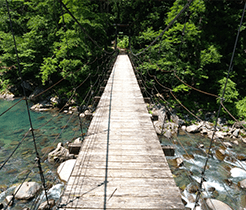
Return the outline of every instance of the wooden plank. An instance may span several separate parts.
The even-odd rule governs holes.
[[[95,112],[76,162],[74,169],[67,184],[63,195],[61,199],[60,209],[105,209],[184,209],[181,199],[180,193],[175,183],[151,120],[151,116],[148,112],[139,86],[128,57],[125,54],[118,57]]]

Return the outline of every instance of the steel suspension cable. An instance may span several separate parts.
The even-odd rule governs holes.
[[[18,104],[23,100],[24,100],[24,97],[22,98],[17,102],[6,110],[0,114],[0,117],[4,114],[11,110],[12,108]]]
[[[29,104],[26,95],[26,93],[23,81],[24,82],[20,66],[19,56],[18,54],[17,47],[15,39],[14,31],[13,30],[12,21],[10,13],[9,5],[8,4],[8,0],[6,0],[6,5],[7,7],[10,24],[10,26],[12,34],[14,44],[15,52],[17,58],[18,68],[19,74],[21,78],[21,80],[23,91],[24,96],[26,104],[27,111],[29,120],[30,128],[30,130],[32,134],[35,151],[36,155],[36,160],[38,165],[39,173],[40,171],[40,176],[43,186],[45,192],[45,196],[46,198],[47,204],[50,210],[50,205],[48,201],[48,197],[47,192],[45,181],[41,164],[39,154],[37,148],[32,122],[29,108]]]
[[[209,148],[207,154],[208,152],[208,157],[205,162],[204,168],[201,175],[201,181],[199,186],[200,190],[198,192],[197,197],[196,195],[195,208],[198,204],[198,203],[201,193],[202,185],[204,180],[203,178],[205,174],[206,169],[209,157],[210,152],[211,154],[211,150],[213,142],[213,141],[215,134],[218,122],[218,120],[222,106],[221,103],[220,103],[218,112],[215,123],[214,130],[210,143]],[[228,81],[232,66],[235,53],[238,40],[239,35],[243,20],[246,8],[246,3],[245,1],[243,12],[241,17],[240,26],[239,26],[235,42],[232,55],[230,62],[229,68],[228,71],[226,80],[223,91],[222,96],[220,100],[223,100],[223,98],[225,94],[226,89]]]

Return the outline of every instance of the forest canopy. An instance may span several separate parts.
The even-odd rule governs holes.
[[[153,41],[165,28],[187,3],[187,0],[166,1],[158,0],[104,0],[100,1],[92,0],[66,0],[62,1],[77,20],[79,25],[65,9],[59,0],[12,0],[8,2],[13,25],[13,29],[17,45],[23,78],[32,87],[29,93],[37,87],[45,88],[65,77],[65,85],[57,86],[54,91],[57,94],[66,94],[67,90],[77,84],[91,73],[95,72],[97,68],[104,61],[100,60],[93,63],[95,59],[105,55],[105,51],[112,52],[114,48],[113,43],[117,31],[118,35],[118,47],[128,48],[130,54],[129,45],[135,54],[139,53]],[[233,49],[244,7],[244,2],[236,0],[223,0],[219,1],[207,0],[194,0],[191,4],[165,33],[146,51],[135,58],[137,68],[147,80],[150,89],[155,81],[148,74],[154,74],[160,83],[171,89],[185,106],[197,113],[199,109],[206,111],[217,110],[219,100],[215,100],[212,96],[195,91],[192,87],[221,97],[226,79],[232,55]],[[246,94],[245,90],[246,76],[245,71],[246,59],[246,24],[243,20],[233,62],[224,98],[224,103],[229,111],[234,115],[243,120],[246,116]],[[0,0],[0,92],[8,90],[17,95],[21,95],[21,83],[6,4],[6,0]],[[161,87],[158,89],[172,106],[177,107],[178,103],[166,92]],[[117,24],[124,24],[128,27],[116,27]]]

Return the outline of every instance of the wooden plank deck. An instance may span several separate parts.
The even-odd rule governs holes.
[[[119,55],[114,66],[109,80],[99,103],[88,131],[88,135],[84,141],[83,145],[78,157],[73,171],[61,200],[60,209],[68,209],[70,210],[81,209],[184,209],[184,205],[182,204],[179,190],[176,186],[167,162],[162,150],[141,93],[129,59],[127,55]]]

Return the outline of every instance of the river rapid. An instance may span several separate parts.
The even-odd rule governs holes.
[[[245,152],[246,144],[240,141],[238,146],[232,144],[232,148],[227,148],[224,160],[219,160],[216,156],[216,151],[221,148],[221,144],[217,140],[212,147],[212,154],[209,158],[206,170],[205,171],[205,180],[203,185],[202,196],[204,198],[211,198],[219,200],[229,205],[233,210],[241,210],[246,209],[246,191],[242,189],[238,186],[238,182],[246,179],[246,161],[246,150]],[[201,180],[201,173],[204,167],[206,159],[206,153],[211,140],[198,134],[188,134],[184,132],[180,132],[179,135],[170,141],[162,137],[159,138],[163,145],[171,145],[175,147],[175,157],[167,156],[167,159],[177,186],[179,187],[182,193],[182,200],[186,203],[186,207],[194,208],[197,191],[197,187]],[[177,158],[181,158],[184,162],[178,167],[175,160]],[[204,145],[204,148],[199,148],[198,145]]]
[[[42,168],[45,176],[46,184],[50,189],[49,194],[49,198],[58,199],[60,195],[63,185],[56,175],[56,165],[49,164],[47,160],[46,160],[48,152],[56,147],[59,142],[66,144],[66,142],[73,140],[81,135],[79,120],[77,115],[70,115],[62,113],[58,115],[58,111],[48,112],[35,112],[31,111],[31,117],[38,150],[39,156],[45,160],[42,164]],[[32,135],[28,134],[22,142],[14,154],[0,171],[0,202],[4,202],[5,197],[11,194],[18,183],[20,183],[25,179],[28,181],[34,181],[41,184],[39,172],[35,161],[36,155]],[[6,159],[12,153],[23,138],[30,127],[25,101],[22,101],[0,117],[0,167]],[[11,106],[19,100],[10,101],[2,100],[0,98],[0,114],[6,110]],[[18,202],[10,209],[21,209],[24,207],[30,207],[33,202],[26,203]],[[83,132],[85,132],[89,122],[84,120],[83,121]]]
[[[202,193],[202,197],[208,197],[220,200],[227,204],[232,208],[241,210],[246,209],[246,192],[237,185],[239,181],[246,179],[246,171],[242,168],[246,168],[246,150],[245,152],[246,144],[239,142],[239,145],[233,145],[231,149],[226,149],[227,157],[223,160],[217,159],[215,153],[221,146],[217,141],[212,148],[212,155],[209,160],[207,169],[205,173],[204,191]],[[194,207],[194,203],[196,195],[196,186],[200,181],[201,177],[200,174],[203,169],[205,163],[206,157],[205,153],[211,140],[200,135],[181,133],[171,141],[160,136],[160,140],[163,145],[173,145],[175,148],[175,157],[167,157],[167,159],[177,185],[182,192],[182,197],[187,207]],[[35,130],[35,136],[40,157],[47,157],[47,153],[52,149],[60,142],[66,143],[66,142],[76,138],[81,134],[77,115],[59,114],[57,117],[57,111],[51,112],[31,112],[32,123]],[[29,133],[22,143],[4,167],[0,171],[0,202],[3,202],[6,196],[12,193],[17,184],[24,179],[41,183],[39,174],[35,162],[35,152],[32,137]],[[22,101],[8,112],[0,117],[0,165],[2,165],[6,159],[14,150],[30,127],[25,102]],[[58,178],[56,174],[56,165],[49,164],[46,159],[42,164],[46,183],[49,188],[49,198],[58,199],[64,184]],[[0,100],[0,114],[19,100],[11,101]],[[32,206],[33,201],[26,203],[18,202],[10,209],[22,209],[23,207]],[[182,158],[183,162],[178,168],[174,161],[177,157]],[[89,122],[83,121],[84,128],[83,132],[86,132]],[[205,148],[198,148],[197,145],[203,144]],[[229,154],[237,158],[236,162]]]

